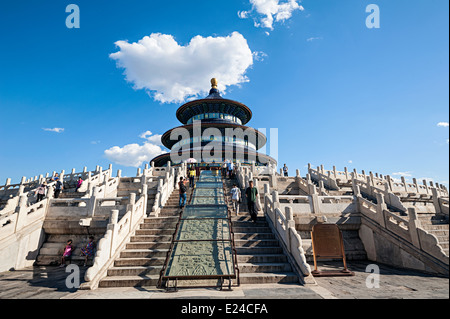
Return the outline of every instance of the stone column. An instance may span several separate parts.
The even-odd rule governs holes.
[[[411,238],[411,240],[414,246],[420,249],[421,249],[420,238],[419,240],[418,230],[421,226],[419,221],[417,215],[415,208],[408,208],[409,221],[409,225],[408,225]]]
[[[418,192],[419,194],[419,188],[418,183],[416,178],[413,178],[413,183],[415,186],[417,194]]]
[[[268,205],[267,201],[266,196],[269,196],[270,194],[270,189],[269,184],[264,184],[264,209],[263,209],[265,214],[267,214],[268,206]]]
[[[19,231],[21,229],[25,226],[27,217],[27,211],[26,213],[27,207],[27,202],[28,200],[26,195],[20,195],[18,205],[16,209],[16,211],[18,214],[15,227],[15,232]]]
[[[274,190],[272,192],[272,197],[273,207],[274,211],[276,208],[280,208],[279,197],[278,191]]]
[[[98,193],[98,187],[96,186],[92,188],[92,194],[89,201],[88,206],[88,217],[92,218],[94,217],[96,205]]]
[[[432,196],[433,204],[435,208],[435,213],[438,214],[442,214],[442,211],[439,200],[439,196],[438,192],[436,188],[432,188],[431,190],[432,192]]]
[[[291,241],[290,230],[292,227],[295,231],[295,222],[293,216],[293,212],[292,207],[287,206],[285,209],[285,216],[286,220],[285,229],[286,234],[285,238],[286,238],[288,242],[286,244],[288,251],[291,252]]]
[[[320,212],[320,207],[319,196],[317,193],[315,188],[313,188],[313,191],[311,195],[310,196],[311,201],[312,205],[312,210],[313,210],[312,214],[319,214]]]
[[[130,193],[129,200],[129,205],[133,206],[134,204],[135,206],[136,200],[136,193]]]
[[[384,199],[384,195],[379,193],[376,194],[377,204],[377,220],[381,226],[385,228],[386,226],[384,211],[387,210],[387,206]]]

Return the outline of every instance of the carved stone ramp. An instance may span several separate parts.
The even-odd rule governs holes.
[[[211,171],[205,171],[200,174],[199,180],[196,184],[190,204],[184,209],[176,229],[159,282],[157,287],[175,291],[181,287],[221,287],[225,284],[230,288],[239,282],[236,254],[234,247],[234,238],[232,232],[232,225],[223,191],[223,183],[221,178]]]

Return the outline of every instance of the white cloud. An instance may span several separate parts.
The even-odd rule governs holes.
[[[143,139],[146,139],[147,141],[156,145],[162,145],[161,139],[162,135],[157,134],[153,135],[154,134],[150,131],[145,131],[147,132],[142,133],[139,137]]]
[[[179,103],[208,93],[210,88],[210,79],[214,77],[219,80],[219,89],[223,95],[228,86],[241,84],[249,81],[245,74],[248,68],[253,65],[254,56],[248,45],[247,41],[239,32],[234,32],[228,37],[208,37],[196,36],[185,46],[179,45],[172,35],[167,35],[158,33],[146,36],[137,42],[118,41],[114,43],[119,47],[120,51],[110,54],[110,58],[116,61],[117,67],[126,69],[124,73],[128,82],[133,83],[135,89],[145,89],[154,99],[163,103]]]
[[[255,26],[258,27],[268,28],[273,30],[273,26],[274,22],[282,22],[291,18],[294,11],[298,10],[302,11],[305,9],[299,4],[300,0],[288,0],[284,2],[280,3],[280,0],[249,0],[252,5],[252,10],[248,11],[241,11],[237,13],[240,18],[248,18],[252,12],[255,11],[261,16],[257,19],[255,19]]]
[[[395,172],[391,174],[394,176],[399,176],[408,177],[412,177],[412,172],[408,172],[410,171],[406,172]]]
[[[258,52],[254,52],[253,55],[254,59],[259,62],[264,61],[264,60],[268,55],[264,52],[260,51]]]
[[[436,125],[439,127],[449,127],[449,123],[447,122],[440,122]]]
[[[65,129],[63,128],[43,128],[44,131],[54,132],[56,133],[60,133],[64,132]]]
[[[354,162],[351,160],[349,160],[348,163],[351,164]]]
[[[155,157],[165,153],[164,151],[157,143],[153,143],[154,140],[159,139],[158,144],[160,144],[161,135],[154,135],[149,131],[148,131],[141,134],[140,137],[146,140],[142,146],[136,143],[132,144],[125,145],[124,147],[115,146],[109,149],[104,151],[105,157],[117,164],[122,165],[128,167],[137,167],[141,166],[144,162],[148,162]]]
[[[244,19],[248,18],[248,12],[246,11],[238,11],[238,14],[239,18]]]
[[[310,42],[317,40],[321,40],[324,38],[320,37],[311,37],[309,38],[305,41]]]

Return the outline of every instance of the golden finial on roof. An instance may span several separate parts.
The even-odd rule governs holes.
[[[211,80],[211,84],[213,89],[217,89],[218,83],[217,79],[216,78],[212,78]]]

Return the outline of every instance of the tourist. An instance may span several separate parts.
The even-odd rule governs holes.
[[[231,178],[233,179],[236,178],[237,172],[237,168],[235,165],[232,172],[232,174]]]
[[[232,161],[230,161],[227,166],[228,172],[227,174],[228,178],[231,178],[233,169],[234,169],[234,165]]]
[[[42,184],[38,187],[36,191],[37,199],[36,203],[39,202],[44,199],[46,192],[47,188],[45,180]]]
[[[227,162],[225,161],[222,166],[222,177],[224,178],[226,177],[227,169]]]
[[[61,181],[57,176],[56,179],[56,183],[54,187],[54,198],[57,199],[58,199],[61,192],[63,188],[63,185]]]
[[[66,262],[66,258],[67,260],[71,260],[73,250],[72,241],[73,240],[68,240],[64,250],[63,256],[61,258],[61,263],[60,267],[64,267]]]
[[[185,183],[187,181],[182,178],[184,177],[180,177],[179,188],[179,204],[180,208],[182,208],[184,207],[186,203],[187,195],[186,193],[187,191]]]
[[[87,264],[88,258],[92,257],[94,256],[95,248],[94,236],[90,236],[89,239],[89,241],[85,247],[81,249],[81,256],[85,256],[85,259],[84,266],[88,265]]]
[[[77,193],[80,188],[81,188],[83,181],[81,177],[79,177],[77,183],[75,192],[76,191]]]
[[[257,202],[258,191],[256,187],[254,187],[253,181],[249,181],[249,186],[246,190],[246,196],[248,208],[251,217],[254,223],[255,221],[256,223],[257,215],[257,205],[256,200]]]
[[[288,168],[285,163],[283,168],[284,176],[287,177],[288,177]]]
[[[239,212],[239,207],[241,196],[241,192],[239,188],[238,188],[236,184],[233,184],[233,188],[231,190],[231,195],[232,199],[233,207],[236,213],[237,216]]]
[[[189,183],[191,188],[194,188],[195,184],[196,171],[193,166],[190,168],[189,175]]]

